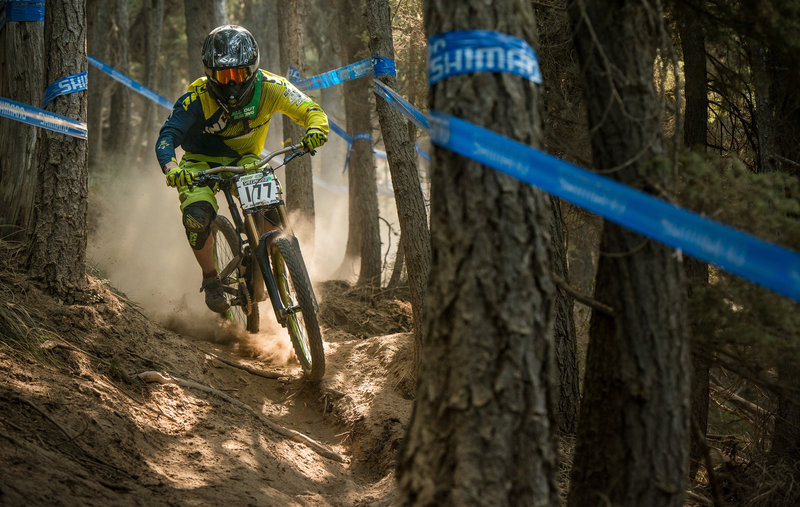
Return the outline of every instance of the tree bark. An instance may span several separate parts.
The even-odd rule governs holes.
[[[433,149],[431,200],[432,263],[424,313],[424,348],[413,415],[399,462],[398,477],[403,505],[555,505],[559,503],[553,411],[555,373],[553,336],[553,286],[549,256],[548,232],[552,213],[547,196],[532,187],[439,147]],[[449,77],[431,89],[431,108],[472,122],[531,145],[540,146],[542,135],[538,87],[529,81],[513,75],[482,73]],[[495,29],[533,42],[535,26],[530,3],[511,0],[450,2],[443,0],[425,1],[426,32],[430,35],[463,29]]]
[[[115,158],[112,164],[127,160],[128,151],[130,147],[131,92],[129,88],[113,80],[111,87],[111,96],[109,111],[112,127],[106,143],[106,151],[112,154]],[[130,75],[130,61],[128,47],[129,21],[128,4],[127,0],[116,0],[113,13],[112,54],[111,62],[114,67],[125,75]]]
[[[356,139],[351,145],[347,169],[348,179],[348,214],[349,226],[345,265],[349,264],[348,259],[360,258],[358,284],[376,287],[380,285],[381,268],[381,252],[377,189],[373,148],[369,141]],[[370,78],[361,78],[343,83],[346,109],[346,130],[351,135],[358,133],[372,134],[371,100],[373,84]],[[367,48],[364,43],[363,36],[366,31],[365,4],[364,0],[345,0],[341,11],[341,26],[345,27],[343,35],[343,49],[351,63],[367,56]]]
[[[37,160],[38,144],[43,132],[39,128],[9,119],[0,118],[0,238],[25,242],[29,238],[37,182],[38,166]],[[44,46],[44,22],[8,22],[0,33],[0,96],[37,107],[41,106],[43,94],[46,87],[43,62]]]
[[[86,286],[85,263],[87,235],[86,221],[88,194],[88,143],[84,140],[48,130],[43,132],[39,147],[40,173],[36,199],[33,234],[29,252],[28,269],[36,277],[40,278],[51,292],[67,299]],[[45,80],[50,83],[67,75],[86,71],[88,63],[86,53],[86,23],[85,0],[48,3],[45,16]],[[53,112],[85,123],[87,116],[87,96],[84,91],[57,97],[47,108]]]
[[[688,459],[689,435],[689,340],[686,322],[686,295],[681,266],[670,249],[607,221],[601,239],[601,254],[594,298],[616,309],[614,318],[596,311],[592,314],[584,394],[580,411],[578,437],[569,496],[569,505],[678,506],[683,505]],[[579,0],[570,6],[576,45],[582,63],[590,125],[595,132],[592,142],[595,165],[622,183],[651,192],[666,185],[665,169],[652,161],[663,153],[660,106],[653,85],[653,64],[663,27],[661,10],[644,2],[613,0],[598,3]]]
[[[683,141],[687,148],[703,153],[707,145],[708,106],[707,67],[704,29],[697,16],[688,6],[678,3],[675,8],[684,64],[685,88],[685,115]],[[703,441],[707,433],[709,398],[709,362],[697,352],[699,342],[704,339],[698,326],[692,326],[692,372],[690,393],[691,419],[691,433],[689,478],[693,480],[704,457],[706,445]],[[688,256],[684,261],[684,268],[690,301],[695,287],[704,287],[708,285],[708,264]]]
[[[389,163],[401,231],[403,254],[397,258],[406,262],[413,315],[415,340],[414,355],[415,375],[418,368],[422,344],[421,316],[431,260],[430,236],[424,199],[417,169],[413,138],[403,116],[382,98],[376,98],[376,107]],[[370,48],[372,55],[394,59],[394,51],[391,27],[390,8],[387,0],[367,0],[368,12],[368,25],[370,32]],[[397,89],[397,77],[387,75],[377,78],[392,89]]]
[[[88,70],[88,119],[87,124],[89,148],[89,165],[93,168],[98,166],[103,158],[103,114],[106,92],[111,80],[97,68],[91,66]],[[87,9],[90,14],[89,36],[87,45],[89,54],[102,61],[107,63],[109,26],[109,1],[89,0],[87,4]]]
[[[573,314],[573,298],[563,290],[557,290],[555,300],[555,324],[554,328],[555,354],[558,376],[558,387],[557,406],[555,415],[559,431],[565,434],[575,434],[577,427],[577,419],[580,396],[580,383],[577,359],[577,340]],[[554,273],[563,280],[569,280],[560,200],[550,195],[550,202],[553,213],[550,224],[550,231],[552,263]]]
[[[315,214],[312,166],[310,156],[297,158],[289,163],[286,169],[286,199],[287,209],[299,227],[296,232],[301,243],[309,249],[313,249],[315,237]],[[283,4],[283,10],[287,15],[280,24],[281,34],[281,43],[280,50],[282,71],[286,72],[290,66],[298,68],[303,76],[305,69],[305,57],[302,50],[303,44],[302,28],[300,21],[303,10],[303,0],[290,0]],[[283,117],[283,130],[284,138],[294,143],[300,142],[305,134],[305,129],[287,117]]]
[[[186,27],[188,67],[190,82],[205,75],[201,58],[203,42],[210,31],[219,26],[227,23],[226,6],[225,0],[184,0]]]

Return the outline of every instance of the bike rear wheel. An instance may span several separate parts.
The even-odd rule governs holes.
[[[297,358],[309,380],[316,381],[323,377],[325,369],[324,347],[318,322],[316,301],[308,274],[300,252],[293,237],[283,233],[272,241],[270,255],[274,276],[283,307],[288,309],[286,324]]]
[[[258,304],[253,299],[252,278],[258,271],[251,255],[238,267],[231,272],[222,282],[226,290],[231,306],[224,315],[228,320],[252,333],[258,332],[260,322]],[[224,268],[239,252],[240,238],[231,222],[225,216],[217,215],[212,224],[212,232],[214,240],[214,258],[217,271],[221,272]],[[245,280],[244,284],[240,280]]]

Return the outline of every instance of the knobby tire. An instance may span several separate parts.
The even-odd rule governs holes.
[[[297,357],[308,379],[312,381],[318,381],[323,377],[325,370],[324,348],[316,310],[316,302],[309,276],[302,258],[292,238],[284,233],[273,241],[270,255],[275,279],[284,307],[300,306],[300,314],[287,315],[286,327],[289,333]]]

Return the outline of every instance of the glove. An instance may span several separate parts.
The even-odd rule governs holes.
[[[168,186],[173,187],[181,187],[190,185],[192,181],[192,174],[179,166],[171,167],[166,174],[166,181]]]
[[[311,128],[307,130],[307,131],[302,141],[303,146],[307,151],[312,152],[317,148],[323,145],[327,141],[327,137],[325,133],[320,130],[316,128]]]

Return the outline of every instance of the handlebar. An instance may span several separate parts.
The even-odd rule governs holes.
[[[263,168],[275,157],[282,154],[289,153],[295,154],[291,158],[308,153],[303,148],[303,143],[293,144],[269,153],[263,158],[254,163],[250,163],[239,166],[221,166],[194,173],[193,179],[200,179],[222,172],[231,172],[237,174],[248,172]]]

